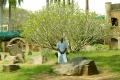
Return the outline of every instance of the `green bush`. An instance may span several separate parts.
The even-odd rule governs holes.
[[[102,50],[100,51],[104,50],[108,50],[109,49],[109,45],[97,44],[92,45],[94,46],[95,50]]]
[[[23,27],[22,26],[23,31],[22,36],[28,41],[33,42],[38,44],[42,47],[53,49],[55,49],[57,43],[61,37],[65,37],[66,42],[68,43],[68,47],[70,51],[79,51],[86,45],[92,44],[94,42],[99,39],[102,39],[107,36],[108,32],[109,25],[106,22],[102,17],[99,17],[99,19],[96,18],[96,16],[100,16],[100,15],[93,12],[84,13],[86,12],[82,10],[77,6],[79,5],[74,5],[74,9],[73,7],[69,5],[68,6],[58,5],[57,3],[53,5],[51,5],[48,7],[47,8],[45,7],[41,10],[34,13],[30,15],[30,17]]]

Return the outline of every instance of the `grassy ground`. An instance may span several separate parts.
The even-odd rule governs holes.
[[[83,51],[75,53],[70,53],[67,55],[69,60],[75,57],[83,56],[90,60],[94,60],[95,63],[98,68],[102,68],[103,70],[107,70],[112,73],[113,73],[119,78],[118,80],[120,79],[120,50],[106,50],[104,51]],[[51,68],[54,64],[55,66],[55,63],[50,65],[42,64],[44,65],[35,65],[29,64],[29,61],[32,56],[38,55],[40,54],[38,51],[37,53],[33,53],[33,55],[29,55],[29,56],[26,54],[25,53],[26,59],[26,63],[24,64],[20,64],[20,68],[22,68],[18,70],[13,72],[6,72],[2,71],[2,64],[4,64],[4,62],[1,62],[0,71],[0,80],[28,80],[30,79],[32,75],[38,74],[42,74],[46,73],[52,75],[56,75],[52,72]],[[57,62],[57,58],[55,57],[54,53],[47,53],[46,55],[48,59],[48,61],[53,61]],[[7,53],[6,53],[7,55],[9,54]],[[3,54],[5,53],[0,53]]]

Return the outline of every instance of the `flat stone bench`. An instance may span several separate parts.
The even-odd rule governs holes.
[[[4,64],[6,65],[3,65],[3,71],[7,71],[10,72],[15,71],[19,69],[20,69],[19,65],[8,64]]]

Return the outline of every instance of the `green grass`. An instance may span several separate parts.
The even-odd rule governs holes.
[[[72,54],[67,56],[69,57],[67,58],[72,59],[74,55],[74,57],[83,56],[90,60],[94,60],[95,63],[97,67],[102,68],[106,70],[110,70],[108,71],[115,73],[120,79],[120,71],[119,73],[120,69],[120,50],[108,50],[104,51],[82,51],[78,53],[70,53]]]
[[[25,66],[21,65],[20,68],[22,68],[18,70],[13,72],[7,72],[1,71],[0,74],[0,80],[29,80],[29,78],[33,75],[37,74],[44,73],[52,74],[53,73],[51,69],[51,65],[40,65],[42,66],[38,65],[23,65]]]
[[[75,57],[79,57],[83,56],[90,60],[94,60],[95,63],[98,68],[103,68],[101,69],[107,70],[113,73],[119,78],[118,80],[120,79],[120,50],[106,50],[102,51],[82,51],[74,53],[69,53],[67,56],[69,60],[70,60]],[[6,72],[2,71],[2,65],[1,63],[0,70],[0,80],[29,80],[31,76],[38,74],[47,73],[51,75],[55,74],[53,73],[51,67],[56,64],[48,65],[34,65],[28,64],[30,65],[26,64],[27,63],[28,63],[31,57],[34,56],[41,54],[40,52],[34,52],[33,55],[29,55],[25,54],[26,60],[27,62],[24,65],[20,64],[20,68],[22,68],[18,70],[13,72]],[[56,55],[55,57],[54,52],[45,54],[47,56],[48,60],[56,60],[57,62]]]

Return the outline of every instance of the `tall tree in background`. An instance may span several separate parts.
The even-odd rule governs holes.
[[[40,46],[46,48],[52,49],[56,49],[56,44],[59,39],[61,36],[66,38],[66,42],[68,43],[68,49],[71,51],[78,51],[82,50],[85,46],[91,44],[96,43],[97,40],[101,40],[102,39],[108,35],[110,31],[108,30],[109,26],[107,22],[106,23],[104,19],[101,18],[97,19],[96,20],[96,16],[100,16],[95,13],[89,12],[88,12],[87,16],[83,11],[79,9],[78,5],[75,5],[74,8],[74,12],[73,9],[71,6],[60,6],[57,4],[53,4],[55,5],[51,5],[47,7],[50,9],[44,8],[38,12],[30,15],[30,16],[26,23],[22,26],[23,33],[21,34],[26,40],[27,41],[34,42]]]
[[[49,6],[49,0],[46,0],[46,6]]]
[[[65,0],[63,0],[63,6],[65,6]]]
[[[54,0],[50,0],[50,4],[53,4]]]
[[[24,1],[22,0],[0,0],[0,24],[2,27],[2,22],[3,24],[2,19],[3,15],[2,17],[3,11],[3,5],[4,7],[7,3],[8,1],[9,7],[9,30],[11,30],[12,23],[11,20],[12,22],[11,17],[11,9],[12,7],[16,8],[17,4],[20,5],[22,5],[20,4]],[[1,26],[1,30],[2,32],[2,28]]]
[[[88,12],[89,10],[89,0],[86,0],[86,2],[85,11]]]
[[[0,0],[0,26],[2,32],[2,17],[3,5],[2,0]]]
[[[1,30],[0,31],[2,31],[3,18],[3,6],[5,6],[7,2],[7,0],[0,0],[0,26]]]
[[[74,4],[74,0],[46,0],[46,5],[49,6],[47,5],[52,4],[58,2],[60,4],[62,2],[63,2],[63,6],[65,6],[65,4],[71,5],[69,4]],[[66,2],[67,2],[67,3],[66,4]]]
[[[54,3],[58,2],[56,1],[58,0],[54,0]]]
[[[74,5],[74,0],[72,0],[72,5]]]
[[[16,8],[17,4],[20,5],[22,5],[20,4],[24,1],[22,0],[8,0],[9,6],[9,30],[11,30],[12,24],[11,13],[11,9],[12,7]]]
[[[61,0],[57,0],[60,5]]]
[[[24,10],[26,9],[17,8],[17,6],[14,10],[13,8],[11,13],[12,23],[12,30],[21,30],[22,25],[27,21],[27,19],[29,16],[31,12],[32,11]],[[3,24],[8,24],[9,22],[8,18],[9,20],[9,15],[8,11],[9,13],[9,8],[4,8],[3,17]]]
[[[70,0],[67,0],[69,6],[71,4]]]

